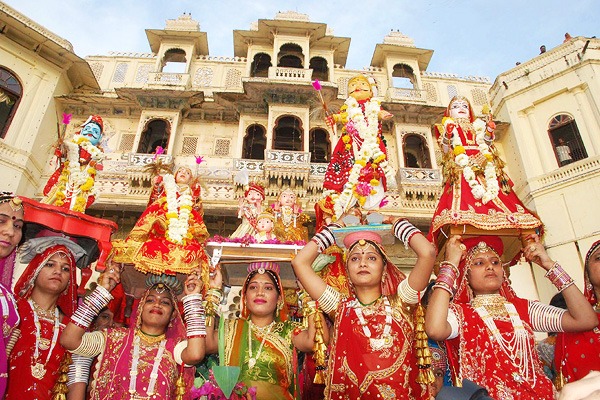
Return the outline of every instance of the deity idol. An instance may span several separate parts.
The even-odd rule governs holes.
[[[252,236],[257,233],[256,225],[257,223],[257,217],[262,213],[262,203],[265,198],[265,193],[264,188],[260,185],[252,182],[244,194],[244,198],[240,198],[240,203],[238,217],[242,219],[240,226],[236,230],[230,237],[233,238],[242,238],[247,235]]]
[[[100,144],[103,132],[103,122],[101,117],[97,115],[92,115],[84,123],[80,131],[75,134],[71,140],[64,141],[61,146],[56,147],[55,155],[60,159],[60,165],[50,178],[43,191],[44,197],[41,202],[66,208],[73,211],[84,212],[95,200],[94,184],[96,172],[103,169],[101,162],[104,158],[104,154]]]
[[[275,221],[274,232],[277,238],[282,242],[291,241],[302,241],[306,242],[308,239],[308,231],[305,224],[311,220],[307,215],[303,213],[299,204],[297,204],[297,196],[289,187],[280,193],[277,202],[271,205],[273,211],[275,216]]]
[[[436,125],[440,145],[444,153],[443,170],[445,186],[433,218],[429,237],[434,240],[440,235],[440,230],[447,225],[470,225],[482,230],[519,229],[534,229],[542,226],[542,222],[524,206],[512,189],[512,183],[503,171],[504,163],[500,158],[493,144],[495,125],[492,120],[485,122],[480,119],[476,119],[469,101],[461,96],[455,96],[450,102],[441,125]]]
[[[253,235],[259,243],[260,243],[277,238],[273,232],[274,226],[274,215],[268,212],[262,212],[257,218],[257,222],[256,226],[257,232]]]
[[[380,100],[373,98],[373,90],[369,79],[362,74],[349,79],[348,86],[349,97],[341,108],[340,113],[327,117],[327,123],[331,128],[336,123],[342,123],[342,134],[336,145],[324,179],[325,198],[322,203],[330,202],[334,209],[325,211],[338,218],[357,203],[363,210],[379,209],[389,183],[394,181],[394,173],[388,164],[387,153],[382,134],[380,121],[390,119],[394,116],[381,108]]]

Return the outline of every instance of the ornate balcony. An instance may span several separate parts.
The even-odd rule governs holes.
[[[391,102],[396,101],[409,101],[426,102],[426,91],[424,90],[410,89],[390,87],[387,91],[387,96],[386,100]]]
[[[312,76],[312,69],[293,68],[285,67],[269,67],[268,77],[269,79],[283,81],[295,81],[305,83],[310,83]]]
[[[442,184],[441,171],[438,169],[412,168],[400,168],[397,174],[397,178],[399,185],[399,190],[401,194],[401,198],[402,207],[416,209],[435,209],[439,196],[443,188]]]
[[[160,86],[179,87],[183,89],[189,87],[190,79],[190,75],[183,73],[170,73],[156,72],[154,73],[149,73],[147,83],[147,85],[155,87]]]

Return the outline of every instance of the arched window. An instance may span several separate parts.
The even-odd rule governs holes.
[[[316,128],[311,130],[309,134],[309,149],[311,153],[311,163],[325,163],[329,162],[330,158],[331,150],[331,145],[328,132],[325,130],[320,128]]]
[[[184,50],[177,48],[173,49],[170,49],[165,52],[162,62],[162,72],[167,73],[187,73],[186,66],[186,54]]]
[[[274,130],[273,145],[273,149],[277,150],[298,151],[303,151],[302,136],[302,124],[299,118],[292,116],[282,116],[276,121]]]
[[[431,162],[429,154],[429,150],[425,139],[423,136],[415,134],[405,135],[403,142],[404,165],[408,168],[424,168],[431,169]]]
[[[576,122],[571,116],[565,114],[561,114],[554,117],[549,124],[548,132],[555,151],[555,155],[559,166],[563,166],[588,157],[585,147],[579,133]]]
[[[303,68],[304,56],[301,47],[296,44],[288,43],[281,46],[281,47],[277,57],[278,62],[277,63],[277,67],[299,68]]]
[[[22,86],[16,76],[12,73],[4,68],[0,67],[0,138],[4,139],[16,111],[22,95]]]
[[[246,129],[246,133],[244,137],[243,142],[242,158],[249,159],[264,160],[265,155],[266,141],[266,129],[261,125],[257,124],[253,124]]]
[[[393,87],[398,88],[411,89],[415,88],[416,81],[413,69],[409,66],[405,64],[396,64],[393,68],[392,77],[393,83]]]
[[[268,70],[272,65],[271,60],[271,56],[265,53],[259,53],[254,56],[253,61],[251,65],[250,77],[268,77]]]
[[[309,68],[312,69],[312,80],[329,81],[329,72],[328,67],[327,60],[321,57],[313,57],[310,61]]]
[[[159,146],[166,150],[168,145],[171,127],[168,121],[161,119],[155,119],[148,122],[143,132],[142,133],[138,148],[137,153],[148,154],[152,154],[156,152],[156,148]]]

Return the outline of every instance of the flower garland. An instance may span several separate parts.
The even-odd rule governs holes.
[[[72,211],[85,212],[88,197],[95,195],[94,187],[96,171],[95,166],[103,160],[104,154],[100,148],[92,144],[87,137],[77,134],[73,136],[72,140],[64,143],[67,148],[67,159],[63,165],[63,169],[57,183],[56,200],[54,205],[63,206],[67,197],[67,185],[69,185],[70,189],[75,197],[75,202],[71,207]],[[79,149],[81,146],[91,157],[85,168],[81,167]]]
[[[359,143],[362,138],[362,144],[354,156],[354,164],[342,191],[339,195],[333,195],[335,217],[339,218],[351,205],[355,198],[359,203],[363,207],[369,195],[375,195],[382,188],[377,188],[380,184],[379,177],[376,171],[380,166],[388,179],[393,179],[393,172],[389,166],[385,153],[380,149],[379,124],[380,100],[372,99],[365,103],[364,115],[360,105],[354,97],[349,97],[342,108],[342,117],[348,117],[343,129],[342,140],[345,144],[346,151],[352,148],[351,137]]]
[[[168,228],[166,234],[166,238],[170,241],[177,244],[182,244],[186,238],[190,238],[189,229],[189,220],[192,208],[192,197],[189,190],[179,193],[179,188],[172,174],[166,174],[163,181],[166,193],[167,212],[166,216],[168,221]]]
[[[475,172],[469,164],[470,160],[462,143],[456,127],[452,130],[452,134],[451,143],[455,157],[454,161],[463,171],[463,175],[468,184],[475,199],[481,199],[484,204],[496,198],[499,193],[499,187],[495,164],[492,162],[493,156],[490,151],[489,145],[486,141],[486,124],[480,119],[476,119],[472,124],[475,131],[475,138],[480,154],[484,156],[487,161],[484,168],[484,176],[487,188],[480,183]],[[445,128],[450,124],[455,124],[453,119],[446,117],[442,122]]]

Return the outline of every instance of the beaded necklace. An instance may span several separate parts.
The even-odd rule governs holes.
[[[253,322],[248,318],[248,324],[250,329],[248,329],[248,348],[249,358],[248,365],[250,370],[255,366],[258,359],[259,359],[262,352],[265,341],[267,337],[270,333],[275,322],[275,320],[265,327],[258,327],[252,323]],[[251,336],[253,330],[257,330],[261,334],[262,338],[260,345],[257,352],[256,357],[253,357],[252,344]]]
[[[392,309],[387,296],[383,296],[383,302],[386,315],[385,320],[385,325],[381,337],[377,338],[371,338],[372,334],[363,315],[362,308],[358,300],[353,301],[350,305],[354,310],[361,326],[364,334],[369,340],[372,350],[377,351],[391,347],[393,343],[391,334],[392,316]]]
[[[34,352],[32,359],[31,371],[33,377],[39,380],[43,379],[47,371],[46,370],[45,366],[48,362],[52,354],[54,348],[57,342],[60,326],[59,312],[57,307],[54,308],[54,321],[53,336],[51,341],[46,359],[44,363],[39,363],[39,352],[40,348],[45,350],[49,346],[42,344],[41,331],[41,326],[39,317],[36,311],[36,307],[32,299],[29,299],[28,302],[32,310],[34,318],[34,324],[36,329],[35,334],[36,342]]]
[[[136,333],[133,342],[134,343],[130,374],[129,394],[135,395],[137,391],[137,383],[138,367],[140,352],[140,336]],[[157,353],[154,359],[152,370],[150,375],[150,379],[146,393],[149,397],[154,394],[154,390],[158,376],[158,370],[166,345],[166,340],[164,337],[160,343]]]
[[[518,369],[519,373],[515,372],[512,374],[514,381],[520,383],[526,381],[531,377],[533,378],[533,387],[536,383],[536,378],[534,362],[533,350],[528,342],[528,333],[514,305],[506,300],[501,295],[488,295],[488,305],[493,302],[496,302],[503,306],[510,319],[514,330],[514,334],[511,339],[505,339],[496,325],[493,318],[488,312],[485,305],[474,308],[477,313],[481,317],[491,334],[491,339],[497,343],[501,349],[509,358]]]

